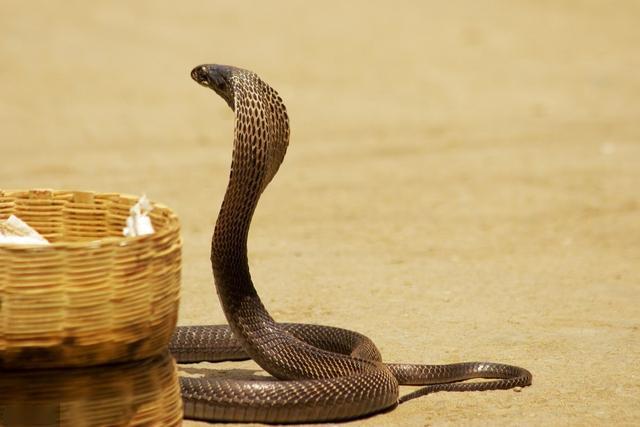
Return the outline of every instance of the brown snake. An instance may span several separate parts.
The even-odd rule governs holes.
[[[252,283],[247,258],[247,240],[251,219],[260,196],[277,171],[284,157],[289,142],[289,120],[282,100],[275,91],[252,72],[234,67],[219,65],[202,65],[193,69],[191,76],[198,83],[212,89],[225,100],[235,113],[234,148],[229,182],[212,238],[211,259],[217,292],[229,325],[178,327],[169,348],[178,362],[237,360],[250,358],[278,380],[261,381],[221,379],[180,378],[185,417],[215,421],[245,421],[280,423],[341,420],[358,417],[381,411],[420,395],[438,391],[467,391],[505,389],[531,384],[531,374],[523,368],[495,363],[475,362],[441,365],[383,364],[379,351],[368,337],[344,329],[315,325],[277,323],[265,309]],[[398,384],[427,386],[400,399]],[[471,378],[487,378],[493,381],[459,383]]]

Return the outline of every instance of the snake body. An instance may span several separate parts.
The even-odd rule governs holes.
[[[247,258],[247,238],[252,217],[260,196],[277,171],[285,156],[289,139],[289,119],[282,99],[274,90],[251,71],[225,65],[202,65],[193,69],[191,76],[197,82],[213,90],[225,100],[235,113],[234,147],[229,182],[212,237],[211,260],[217,292],[229,325],[178,327],[171,341],[170,350],[178,362],[188,362],[251,359],[277,379],[265,381],[220,379],[180,378],[185,417],[212,421],[299,422],[340,420],[359,417],[391,408],[405,400],[435,391],[465,391],[509,388],[531,384],[531,374],[525,369],[508,365],[480,362],[437,365],[385,364],[372,341],[359,333],[327,326],[277,323],[264,307],[252,283]],[[427,385],[418,391],[399,399],[399,384]],[[492,381],[459,383],[470,378],[492,378]]]

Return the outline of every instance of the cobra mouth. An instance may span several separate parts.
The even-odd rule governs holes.
[[[201,65],[194,68],[191,72],[191,76],[193,80],[200,84],[204,86],[210,87],[209,74],[207,66]]]

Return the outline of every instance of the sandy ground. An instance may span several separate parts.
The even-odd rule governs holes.
[[[278,320],[314,322],[352,328],[373,337],[388,361],[443,362],[484,359],[524,365],[534,373],[534,386],[521,391],[431,395],[352,425],[632,425],[640,421],[640,196],[640,5],[633,1],[465,1],[444,2],[322,2],[320,7],[306,2],[181,2],[165,7],[158,2],[2,1],[0,19],[0,188],[48,187],[143,193],[176,209],[184,229],[184,282],[180,321],[184,324],[224,322],[212,285],[208,256],[210,234],[227,180],[233,114],[214,94],[193,84],[187,73],[201,62],[229,63],[253,69],[281,92],[292,120],[292,141],[286,162],[259,206],[249,241],[253,276],[269,309]],[[253,363],[200,368],[258,370]]]

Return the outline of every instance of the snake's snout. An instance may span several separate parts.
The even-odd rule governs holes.
[[[205,65],[200,65],[196,67],[191,71],[191,76],[193,80],[194,80],[200,84],[207,86],[209,86],[208,71],[208,67]]]

